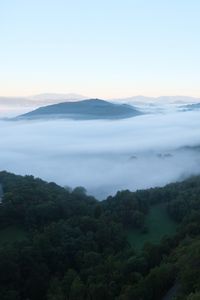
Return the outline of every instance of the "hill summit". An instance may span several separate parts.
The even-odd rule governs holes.
[[[62,118],[79,119],[83,119],[87,120],[92,119],[117,119],[128,118],[136,116],[141,114],[141,112],[130,105],[124,104],[118,104],[99,99],[87,99],[82,101],[72,102],[65,102],[46,106],[38,108],[32,111],[25,114],[19,116],[18,118],[29,119],[35,119],[40,118],[38,119],[49,118]]]

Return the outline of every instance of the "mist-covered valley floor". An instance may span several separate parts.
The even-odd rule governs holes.
[[[164,114],[149,114],[123,120],[111,121],[96,120],[92,121],[55,120],[43,121],[0,121],[0,169],[23,175],[29,174],[73,188],[77,186],[84,186],[89,193],[101,200],[121,189],[127,189],[134,190],[164,185],[168,183],[183,179],[189,176],[200,173],[200,135],[200,112],[195,111]]]

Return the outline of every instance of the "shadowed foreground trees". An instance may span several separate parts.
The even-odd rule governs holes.
[[[103,300],[130,300],[134,299],[149,300],[160,300],[171,287],[178,282],[177,299],[187,300],[198,299],[200,289],[200,177],[195,177],[180,183],[171,184],[165,187],[134,192],[126,191],[119,192],[113,197],[109,197],[105,201],[99,202],[94,198],[87,195],[85,190],[81,186],[73,190],[63,188],[53,183],[48,183],[30,176],[18,176],[5,172],[0,172],[0,181],[4,192],[3,201],[0,207],[0,228],[4,229],[11,225],[26,231],[25,237],[17,242],[11,240],[6,244],[1,243],[1,230],[0,234],[0,300]],[[134,248],[129,245],[127,238],[127,230],[141,230],[145,229],[145,220],[150,208],[159,203],[164,203],[169,216],[179,223],[179,229],[174,237],[164,237],[160,244],[154,245],[147,243],[140,252],[136,252]]]

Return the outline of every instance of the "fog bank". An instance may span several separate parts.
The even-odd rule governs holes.
[[[87,121],[57,120],[49,121],[0,121],[0,169],[22,174],[32,174],[49,181],[54,181],[59,184],[74,187],[80,185],[85,186],[89,193],[94,195],[101,199],[121,189],[129,189],[133,190],[163,185],[170,182],[184,178],[191,175],[200,173],[200,150],[195,146],[200,145],[200,112],[182,112],[163,115],[146,115],[119,121]]]

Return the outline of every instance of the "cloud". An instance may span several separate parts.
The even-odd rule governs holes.
[[[101,199],[121,189],[129,189],[133,190],[162,185],[191,175],[200,173],[200,150],[192,147],[200,144],[200,112],[183,112],[163,115],[145,115],[130,119],[114,121],[74,121],[70,120],[36,121],[0,121],[0,168],[19,174],[32,174],[49,181],[54,181],[59,184],[74,187],[80,185],[84,186],[91,193]]]

